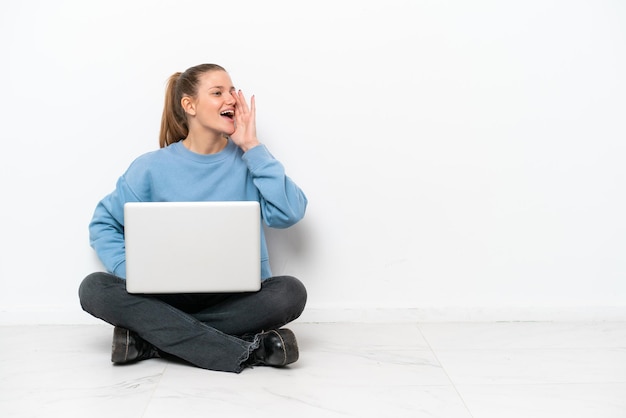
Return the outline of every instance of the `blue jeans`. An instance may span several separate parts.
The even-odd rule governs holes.
[[[307,295],[304,285],[294,277],[286,276],[273,277],[263,281],[261,290],[253,292],[222,294],[172,294],[146,295],[130,294],[126,291],[125,280],[107,273],[97,272],[86,277],[80,285],[79,294],[81,306],[86,312],[115,326],[119,326],[133,331],[162,352],[177,357],[201,368],[239,373],[246,367],[245,361],[258,344],[253,336],[265,330],[277,329],[299,317],[305,307]]]

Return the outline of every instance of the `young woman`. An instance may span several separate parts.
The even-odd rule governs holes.
[[[280,367],[298,360],[298,349],[294,333],[281,327],[299,317],[306,303],[306,290],[301,282],[291,276],[272,276],[264,233],[261,237],[261,254],[262,289],[257,292],[225,294],[186,294],[140,295],[126,293],[123,204],[134,201],[214,201],[255,200],[260,203],[262,220],[268,227],[285,228],[297,223],[305,214],[307,199],[299,187],[286,175],[283,167],[258,140],[256,133],[254,95],[248,105],[242,92],[236,90],[226,69],[214,64],[202,64],[171,76],[168,82],[160,134],[160,149],[143,155],[135,160],[117,182],[115,190],[98,203],[89,226],[90,242],[108,272],[90,273],[78,288],[81,305],[86,312],[115,326],[112,349],[112,362],[128,363],[155,357],[172,356],[202,368],[240,373],[247,366],[262,365]]]

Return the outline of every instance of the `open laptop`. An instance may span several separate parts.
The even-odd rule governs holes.
[[[259,202],[254,201],[233,201],[229,202],[138,202],[126,203],[124,207],[126,258],[126,285],[128,293],[211,293],[257,291],[261,287],[260,236],[261,223]]]

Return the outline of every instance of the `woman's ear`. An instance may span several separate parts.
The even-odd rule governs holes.
[[[183,109],[188,115],[195,116],[196,113],[195,104],[192,98],[188,96],[184,96],[181,100],[181,105]]]

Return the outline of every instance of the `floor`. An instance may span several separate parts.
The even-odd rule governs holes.
[[[346,323],[296,323],[290,325],[300,340],[300,360],[286,369],[259,367],[235,374],[208,371],[159,359],[148,360],[133,365],[115,366],[109,362],[112,328],[107,325],[45,326],[0,326],[0,416],[5,418],[30,417],[104,417],[127,418],[198,417],[419,417],[470,418],[554,417],[626,418],[626,322],[569,323],[518,322],[496,323],[408,323],[384,324]]]

